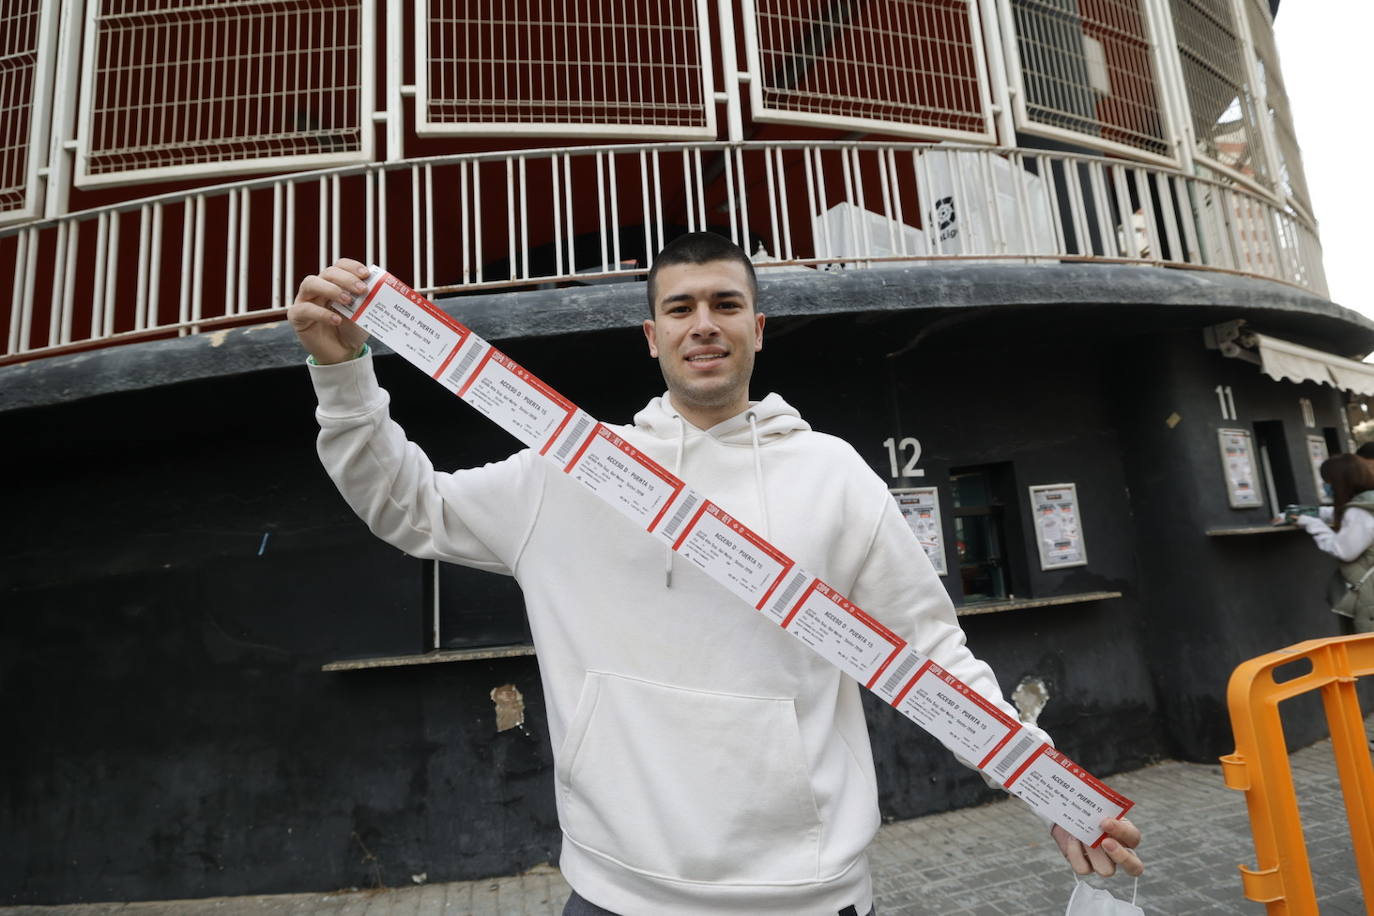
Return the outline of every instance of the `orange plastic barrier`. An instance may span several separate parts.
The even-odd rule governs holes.
[[[1374,673],[1374,633],[1308,641],[1246,661],[1235,669],[1228,685],[1228,702],[1236,746],[1235,752],[1221,758],[1226,786],[1245,791],[1257,860],[1257,868],[1240,867],[1245,898],[1266,904],[1269,915],[1312,916],[1319,913],[1278,706],[1281,701],[1320,688],[1331,735],[1332,746],[1342,787],[1367,914],[1374,916],[1374,769],[1356,692],[1357,678]],[[1305,670],[1304,659],[1310,662],[1310,670],[1279,682],[1274,679],[1275,670],[1291,666]]]

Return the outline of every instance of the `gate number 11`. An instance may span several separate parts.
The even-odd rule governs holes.
[[[916,467],[921,454],[921,447],[919,441],[912,437],[906,437],[898,441],[893,438],[886,439],[883,444],[887,448],[892,478],[905,477],[925,477],[925,471]],[[898,455],[899,450],[904,452],[910,449],[910,457],[901,468],[899,474]]]

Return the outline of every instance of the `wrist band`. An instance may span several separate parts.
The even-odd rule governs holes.
[[[369,352],[369,346],[365,341],[360,347],[357,352],[350,357],[337,363],[325,364],[320,364],[311,353],[307,358],[307,363],[312,366],[333,365],[340,365],[343,363],[355,360],[360,358]]]
[[[1123,816],[1134,804],[1102,783],[977,692],[912,647],[827,584],[799,567],[792,559],[405,284],[374,265],[367,294],[356,307],[333,306],[625,516],[874,693],[1041,814],[1092,847],[1102,842],[1101,820]]]

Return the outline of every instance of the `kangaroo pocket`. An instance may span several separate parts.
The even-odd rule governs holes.
[[[573,842],[632,868],[657,875],[723,883],[759,883],[816,879],[818,870],[820,823],[807,775],[795,711],[791,699],[742,696],[685,689],[599,672],[589,672],[556,768],[563,829]]]

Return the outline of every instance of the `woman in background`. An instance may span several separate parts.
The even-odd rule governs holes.
[[[1317,547],[1340,560],[1340,572],[1347,585],[1358,593],[1349,617],[1343,615],[1343,630],[1347,633],[1374,632],[1374,464],[1353,454],[1341,454],[1328,459],[1320,466],[1320,475],[1332,488],[1333,505],[1329,517],[1325,506],[1320,517],[1300,515],[1293,520],[1311,535]]]

